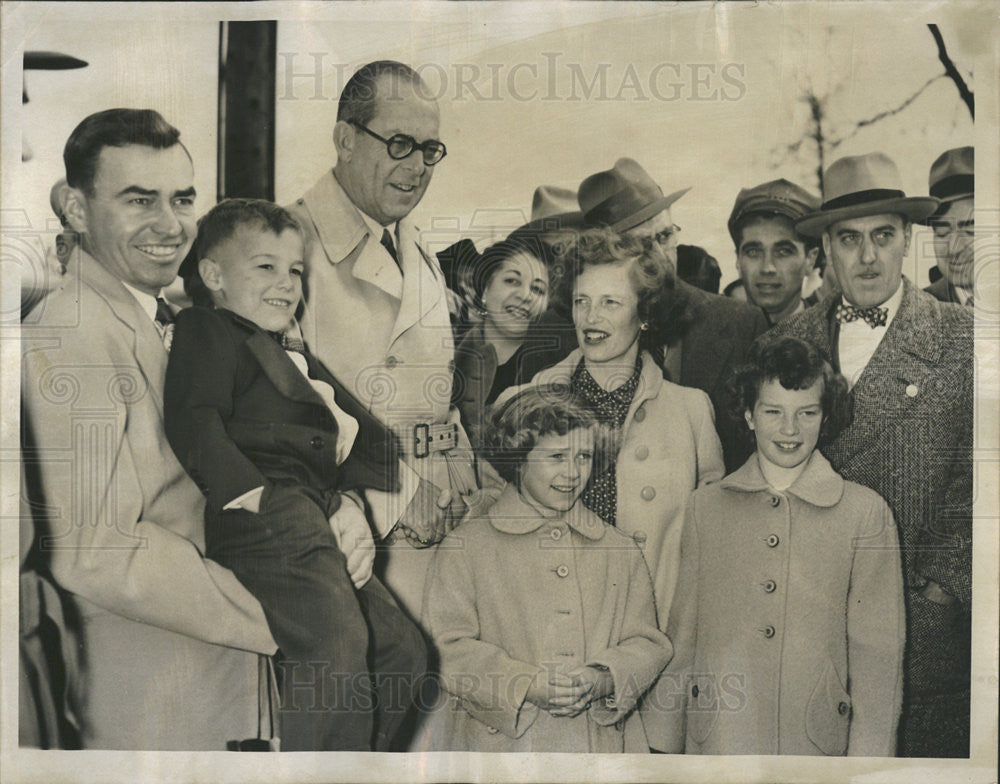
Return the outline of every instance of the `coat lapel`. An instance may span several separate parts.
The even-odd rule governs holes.
[[[256,331],[247,339],[246,344],[257,360],[264,372],[280,393],[291,400],[323,406],[323,401],[304,376],[295,366],[278,342],[264,332]]]
[[[116,277],[109,272],[93,257],[81,251],[80,256],[80,277],[108,303],[109,309],[118,320],[130,330],[132,337],[131,349],[140,370],[145,378],[148,391],[162,418],[163,410],[163,388],[165,381],[168,355],[155,325],[135,298]]]
[[[399,248],[404,277],[402,281],[402,300],[389,342],[394,341],[404,332],[416,324],[437,305],[443,294],[443,281],[439,280],[433,263],[424,253],[417,242],[418,230],[404,220],[400,222],[399,239]],[[389,257],[386,251],[384,256]]]
[[[920,404],[940,357],[940,313],[935,300],[929,296],[921,296],[908,280],[903,278],[904,292],[900,307],[881,342],[852,390],[854,415],[852,423],[830,447],[839,454],[838,464],[842,465],[862,449],[877,441],[882,432],[910,414],[912,408]]]

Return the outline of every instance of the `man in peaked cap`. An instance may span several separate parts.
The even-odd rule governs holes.
[[[701,389],[708,393],[715,409],[717,430],[722,444],[727,471],[735,470],[750,456],[749,445],[736,428],[736,424],[726,413],[725,383],[733,367],[743,362],[755,337],[768,329],[762,311],[748,304],[705,292],[676,277],[674,285],[690,303],[694,321],[678,342],[667,347],[664,366],[670,379],[682,385]],[[620,158],[612,169],[592,174],[580,184],[578,199],[585,226],[606,226],[619,233],[651,236],[658,242],[675,269],[678,226],[673,223],[670,210],[673,204],[690,189],[684,188],[664,196],[663,191],[637,162],[629,158]]]
[[[728,228],[735,245],[738,269],[749,299],[763,310],[769,323],[774,324],[802,311],[805,306],[802,297],[803,281],[815,264],[819,251],[819,241],[814,238],[803,237],[795,231],[794,222],[819,208],[819,200],[799,186],[783,178],[740,190],[728,221]]]
[[[896,164],[881,152],[838,159],[826,170],[823,206],[796,223],[797,232],[820,238],[842,290],[773,329],[771,334],[789,334],[811,341],[852,384],[853,422],[822,450],[839,473],[880,493],[889,504],[898,526],[906,588],[906,651],[898,755],[920,757],[961,757],[969,755],[973,398],[973,316],[968,308],[939,301],[918,289],[900,273],[910,242],[912,223],[932,215],[939,204],[936,198],[905,196]]]
[[[973,306],[974,298],[974,147],[969,146],[948,150],[936,159],[931,168],[929,178],[929,193],[940,201],[939,207],[926,222],[933,230],[935,252],[943,277],[925,289],[939,300]]]

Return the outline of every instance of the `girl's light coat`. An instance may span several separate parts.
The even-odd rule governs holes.
[[[685,520],[678,587],[667,631],[675,647],[675,656],[650,697],[644,719],[651,746],[662,751],[695,753],[890,756],[894,753],[902,690],[902,664],[905,624],[901,563],[895,522],[886,503],[874,491],[840,477],[817,450],[798,479],[784,493],[771,490],[761,472],[757,456],[719,483],[693,493]]]
[[[449,696],[434,714],[422,744],[426,749],[492,752],[649,752],[642,726],[634,707],[671,658],[671,644],[658,628],[648,570],[634,539],[608,526],[579,502],[568,514],[544,518],[521,498],[513,486],[507,486],[486,515],[459,525],[438,547],[429,573],[424,612],[440,654],[442,679]],[[609,669],[615,684],[614,698],[598,700],[576,717],[555,717],[524,700],[531,681],[542,670],[567,670],[580,665],[599,665]]]

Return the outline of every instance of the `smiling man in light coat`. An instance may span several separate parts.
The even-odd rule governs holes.
[[[158,295],[173,279],[195,236],[193,166],[176,130],[152,110],[112,109],[89,116],[72,132],[64,154],[69,189],[65,204],[67,220],[82,239],[64,285],[41,302],[38,321],[23,328],[23,447],[36,535],[31,556],[37,568],[49,572],[60,589],[68,624],[80,633],[79,676],[67,684],[84,748],[143,750],[266,749],[272,733],[267,670],[260,655],[276,651],[261,606],[228,570],[204,558],[203,496],[172,453],[163,428],[163,393],[172,310]]]
[[[438,140],[439,114],[436,103],[426,98],[419,75],[410,67],[394,61],[377,61],[363,66],[346,84],[341,96],[333,136],[338,162],[290,208],[306,233],[306,307],[301,321],[305,340],[338,379],[398,436],[403,456],[399,466],[400,493],[366,495],[378,534],[385,537],[375,569],[403,607],[418,621],[431,545],[465,513],[462,497],[476,488],[469,444],[451,400],[453,342],[444,277],[436,261],[429,258],[418,245],[419,231],[407,218],[422,197],[447,148]]]

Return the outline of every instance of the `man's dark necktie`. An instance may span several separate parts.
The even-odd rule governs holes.
[[[401,271],[402,269],[400,259],[398,255],[390,233],[387,228],[383,230],[383,234],[381,239],[381,243],[389,253]]]
[[[175,315],[164,298],[160,297],[156,298],[157,306],[154,320],[160,333],[161,339],[166,350],[169,352],[172,343],[175,321]]]
[[[861,308],[845,303],[839,303],[835,313],[836,320],[840,323],[849,323],[859,319],[865,321],[872,329],[885,325],[887,321],[888,308],[876,306],[867,308]]]

